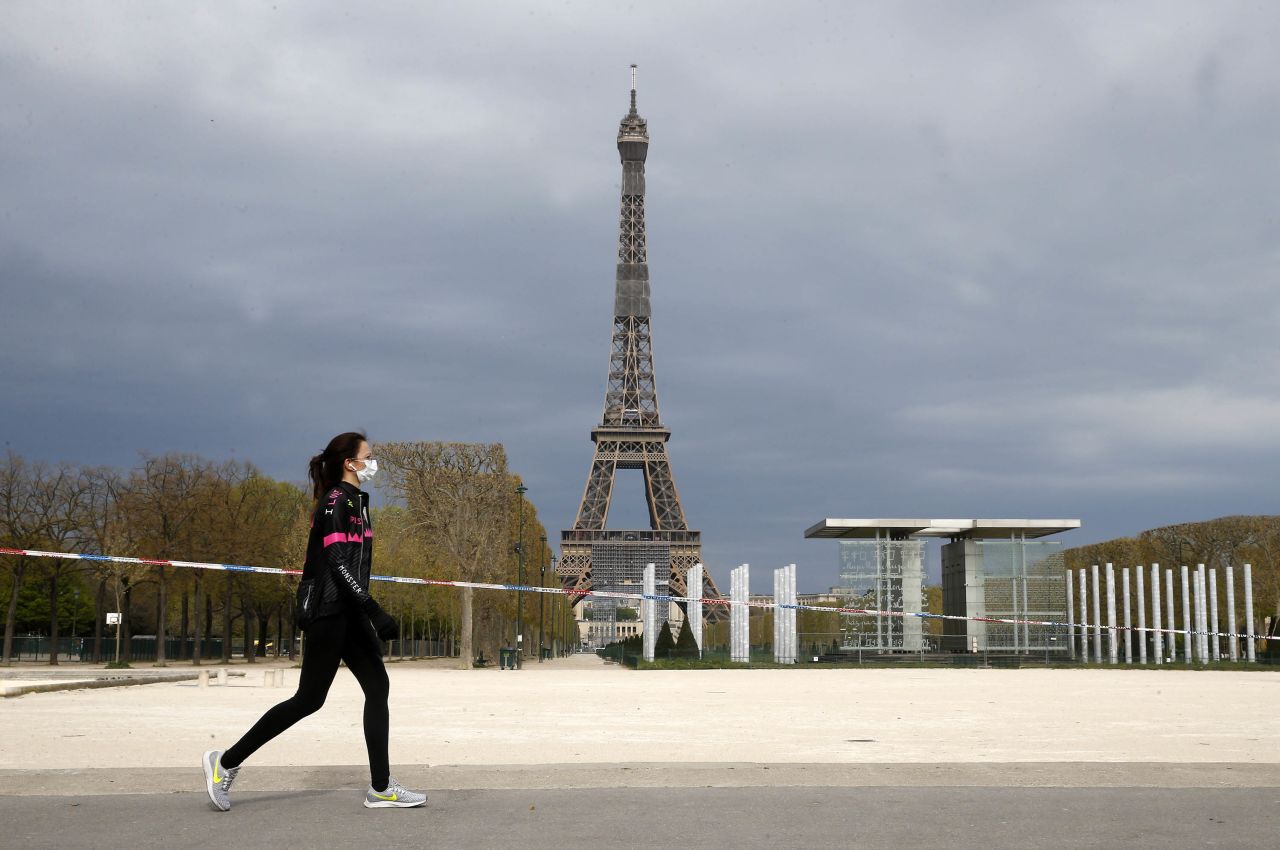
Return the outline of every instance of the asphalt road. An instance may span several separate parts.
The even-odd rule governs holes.
[[[672,847],[695,848],[793,847],[996,848],[1280,848],[1280,787],[1185,788],[1001,787],[744,787],[435,790],[424,809],[365,810],[358,789],[235,793],[231,812],[215,812],[202,792],[80,795],[9,794],[0,798],[0,846],[5,848],[170,847],[445,848],[529,848]]]

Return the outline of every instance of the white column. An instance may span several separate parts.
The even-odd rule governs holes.
[[[789,622],[791,609],[784,607],[791,604],[788,590],[789,568],[784,567],[774,570],[774,598],[775,606],[773,610],[774,636],[774,663],[784,664],[791,663],[789,658],[790,634]]]
[[[1193,660],[1191,639],[1192,625],[1192,611],[1190,599],[1189,572],[1188,566],[1183,564],[1180,571],[1183,620],[1184,659],[1187,664],[1191,664]]]
[[[774,570],[774,600],[775,606],[773,610],[774,634],[774,661],[780,664],[794,664],[796,660],[796,612],[793,607],[796,603],[795,581],[796,577],[794,564]]]
[[[799,638],[796,634],[796,627],[799,622],[796,617],[796,608],[787,608],[787,664],[794,664],[800,653],[799,647],[800,643]],[[796,594],[796,565],[788,562],[787,569],[787,604],[795,605],[799,601],[799,594]]]
[[[1092,592],[1093,653],[1095,661],[1102,662],[1102,655],[1101,598],[1099,590],[1099,566],[1095,564],[1091,566]]]
[[[738,653],[737,645],[738,635],[738,621],[740,616],[737,602],[738,596],[739,567],[731,569],[730,578],[730,603],[729,607],[730,625],[730,661],[736,661]]]
[[[1166,627],[1167,637],[1169,646],[1167,655],[1171,663],[1177,660],[1176,620],[1174,614],[1174,595],[1173,572],[1172,568],[1165,568],[1165,579]]]
[[[793,608],[787,614],[787,649],[791,656],[791,663],[795,664],[800,654],[800,635],[796,633],[800,623],[799,616],[800,612]],[[800,604],[800,595],[796,588],[796,565],[787,565],[787,595],[791,600],[791,605]]]
[[[686,595],[691,601],[687,603],[687,617],[693,637],[696,643],[701,657],[703,645],[703,602],[702,604],[704,566],[699,562],[689,569],[686,578]]]
[[[1144,567],[1138,565],[1135,569],[1137,600],[1137,608],[1138,630],[1137,639],[1139,659],[1140,664],[1146,664],[1148,656],[1147,649],[1148,633],[1146,629],[1146,607],[1144,573]]]
[[[749,597],[749,565],[743,564],[733,570],[731,617],[731,661],[745,663],[750,662],[749,609],[746,604]]]
[[[1198,566],[1201,576],[1201,662],[1208,663],[1208,626],[1208,570],[1203,564]]]
[[[1087,663],[1090,659],[1090,638],[1088,600],[1088,589],[1085,568],[1079,568],[1079,574],[1081,625],[1080,643],[1082,660]]]
[[[1159,568],[1158,563],[1152,563],[1151,570],[1152,616],[1153,631],[1152,636],[1152,645],[1156,665],[1163,664],[1164,636],[1162,631],[1161,590]]]
[[[1192,602],[1192,659],[1198,662],[1203,662],[1203,647],[1201,643],[1201,598],[1199,569],[1190,571],[1191,598]]]
[[[643,574],[643,593],[646,598],[642,599],[641,607],[643,626],[643,657],[645,661],[654,661],[657,632],[656,621],[656,601],[652,598],[656,593],[656,566],[652,563],[645,566]]]
[[[784,611],[779,605],[782,601],[781,589],[782,585],[782,569],[775,569],[773,576],[773,597],[774,606],[771,611],[773,628],[772,650],[775,663],[781,663],[782,650],[781,641],[783,630]]]
[[[1198,622],[1197,628],[1200,663],[1206,663],[1209,659],[1208,621],[1207,586],[1205,564],[1198,564],[1196,571],[1197,606]]]
[[[737,634],[739,614],[737,608],[739,569],[736,567],[731,570],[730,577],[730,602],[729,609],[730,625],[729,640],[731,661],[737,659]]]
[[[1251,663],[1256,662],[1256,646],[1254,626],[1253,597],[1251,575],[1251,565],[1246,563],[1243,567],[1243,582],[1245,601],[1245,622],[1243,630],[1246,637],[1246,660]]]
[[[1239,658],[1239,642],[1236,636],[1236,628],[1237,624],[1235,604],[1233,565],[1227,565],[1225,569],[1226,595],[1226,604],[1228,621],[1227,631],[1230,636],[1228,642],[1229,657],[1232,662],[1237,662]]]
[[[1209,629],[1211,633],[1210,644],[1210,660],[1219,662],[1221,654],[1221,644],[1219,636],[1219,618],[1216,568],[1210,568],[1208,572],[1208,579],[1209,585],[1208,596],[1210,616]]]
[[[1122,592],[1123,628],[1124,664],[1131,664],[1133,660],[1131,604],[1130,591],[1130,581],[1129,568],[1125,567],[1122,571]]]
[[[1073,572],[1068,568],[1065,572],[1066,584],[1067,613],[1068,629],[1067,637],[1070,656],[1073,660],[1076,656],[1076,638],[1073,583]]]
[[[790,609],[781,607],[778,611],[781,628],[779,646],[781,653],[780,663],[788,663],[790,638],[789,629]],[[784,566],[781,570],[780,579],[781,602],[784,606],[790,604],[788,589],[788,568]]]
[[[1116,627],[1116,611],[1115,574],[1113,564],[1109,563],[1105,564],[1106,580],[1107,608],[1108,656],[1108,662],[1113,665],[1118,664],[1118,637]]]

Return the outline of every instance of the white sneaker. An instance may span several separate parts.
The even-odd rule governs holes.
[[[427,802],[427,795],[410,791],[399,784],[394,778],[390,778],[387,788],[383,791],[376,791],[371,784],[367,790],[363,805],[367,808],[404,808],[421,806]]]
[[[230,807],[229,791],[241,767],[227,769],[221,766],[220,759],[224,751],[209,751],[204,754],[202,761],[206,782],[207,791],[211,801],[215,807],[221,811],[228,811]]]

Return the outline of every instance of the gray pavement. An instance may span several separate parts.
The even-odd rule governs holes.
[[[1191,847],[1280,848],[1280,766],[1267,764],[1067,763],[815,764],[637,764],[399,767],[393,773],[408,786],[430,792],[429,806],[419,810],[364,810],[360,803],[368,774],[363,766],[277,767],[247,765],[233,793],[232,812],[218,813],[209,806],[199,769],[0,770],[0,848],[229,846],[258,847],[596,848],[601,847],[855,847],[1038,848],[1083,847],[1169,848]]]
[[[261,671],[216,689],[182,682],[1,699],[0,760],[0,848],[61,847],[392,847],[947,847],[1239,847],[1280,849],[1280,716],[1274,709],[1280,674],[1171,671],[800,671],[785,670],[632,672],[572,658],[519,674],[394,666],[392,772],[402,782],[432,795],[426,810],[364,810],[359,804],[368,777],[359,722],[363,696],[352,677],[339,677],[324,709],[259,753],[239,776],[230,813],[212,812],[203,793],[199,752],[235,739],[287,692],[267,687]]]
[[[932,787],[793,787],[452,790],[432,792],[427,808],[411,810],[364,810],[358,790],[237,793],[230,813],[212,811],[203,792],[82,796],[0,796],[0,845],[7,848],[170,847],[544,848],[655,847],[720,848],[771,847],[1053,848],[1072,847],[1180,848],[1184,847],[1271,848],[1280,845],[1280,788],[1038,788]]]

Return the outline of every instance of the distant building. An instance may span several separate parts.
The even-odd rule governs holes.
[[[987,623],[971,618],[1065,621],[1068,613],[1060,542],[1038,539],[1080,527],[1080,520],[991,519],[987,520],[865,519],[827,519],[808,528],[805,538],[838,539],[841,546],[841,575],[846,606],[878,611],[877,615],[850,615],[843,648],[914,652],[927,649],[922,628],[923,598],[923,538],[947,538],[942,548],[943,614],[958,618],[944,620],[942,649],[951,651],[1070,652],[1069,641],[1060,638],[1051,628],[1022,624]]]

